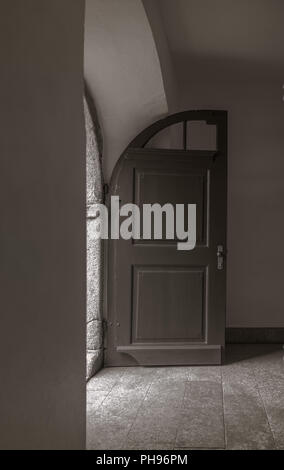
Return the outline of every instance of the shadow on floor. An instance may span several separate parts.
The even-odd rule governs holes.
[[[283,344],[244,344],[240,345],[236,344],[227,344],[223,356],[222,361],[223,365],[227,365],[242,361],[259,357],[263,357],[271,355],[278,351],[282,350],[284,355]]]

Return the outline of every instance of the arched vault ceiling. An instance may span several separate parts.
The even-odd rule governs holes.
[[[85,77],[90,92],[94,100],[97,109],[104,140],[104,150],[103,161],[105,177],[108,181],[113,168],[122,151],[135,136],[139,132],[145,127],[168,112],[168,107],[158,54],[153,36],[146,13],[141,0],[86,0],[85,42]]]

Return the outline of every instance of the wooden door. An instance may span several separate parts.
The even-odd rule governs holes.
[[[107,260],[105,365],[173,365],[220,364],[225,338],[226,271],[225,255],[226,251],[226,169],[227,165],[226,132],[226,111],[192,111],[171,116],[146,130],[126,150],[114,171],[109,196],[116,195],[120,197],[120,204],[135,203],[142,209],[143,204],[196,204],[196,247],[191,251],[177,251],[177,240],[153,240],[108,240]],[[145,148],[145,142],[158,130],[173,122],[186,121],[195,119],[215,124],[217,129],[217,151],[203,151],[156,149]]]

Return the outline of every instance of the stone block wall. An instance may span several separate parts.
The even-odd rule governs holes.
[[[87,369],[86,376],[87,380],[95,374],[101,367],[103,363],[103,326],[102,301],[103,283],[102,279],[103,265],[103,249],[101,240],[95,239],[96,221],[96,212],[93,205],[103,202],[103,181],[101,165],[102,145],[102,140],[95,112],[89,99],[84,99],[86,134],[87,179],[87,276]]]

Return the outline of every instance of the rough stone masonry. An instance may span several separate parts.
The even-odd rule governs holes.
[[[89,100],[85,99],[84,105],[86,136],[87,184],[87,193],[86,197],[87,201],[87,369],[86,376],[87,380],[95,374],[101,367],[103,360],[103,337],[102,314],[102,241],[95,239],[94,235],[96,214],[94,210],[94,205],[103,202],[103,179],[101,166],[102,142],[100,131],[96,115],[90,105]]]

